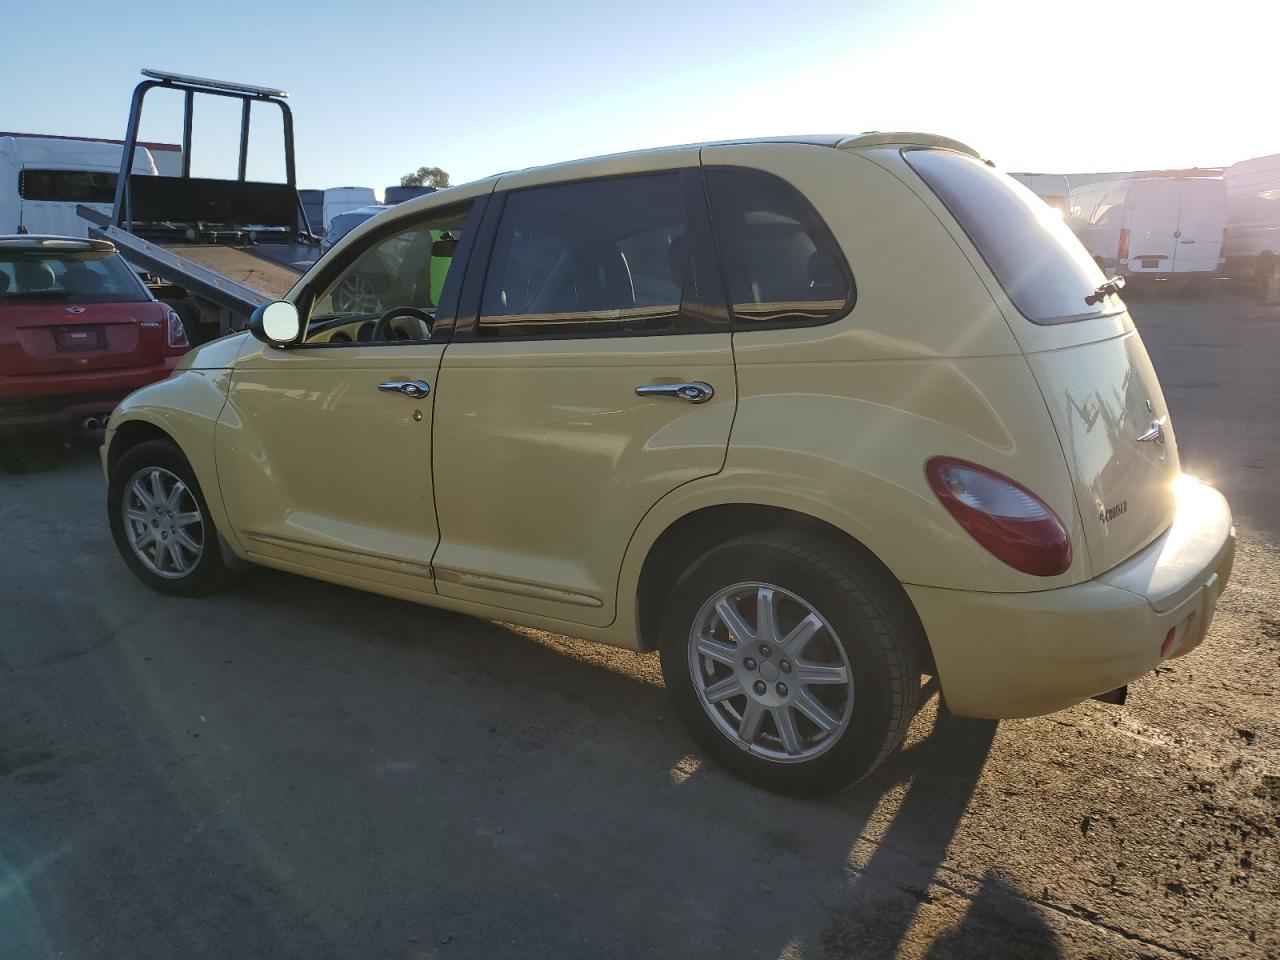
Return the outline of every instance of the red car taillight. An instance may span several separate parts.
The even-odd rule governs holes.
[[[180,316],[171,308],[167,313],[167,338],[168,346],[172,348],[189,348],[189,343]]]
[[[975,540],[1000,560],[1021,572],[1044,577],[1060,575],[1070,567],[1072,556],[1070,537],[1065,527],[1050,507],[1025,487],[1002,475],[967,461],[945,457],[935,457],[926,462],[926,475],[932,489],[949,512]]]
[[[1120,228],[1119,235],[1117,256],[1120,261],[1127,261],[1129,254],[1129,230],[1126,228]]]

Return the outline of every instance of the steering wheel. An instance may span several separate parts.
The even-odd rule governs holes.
[[[398,306],[388,310],[378,318],[370,335],[370,342],[378,342],[384,339],[391,320],[400,316],[408,316],[418,320],[423,323],[429,332],[434,319],[428,312],[417,308],[405,306]]]

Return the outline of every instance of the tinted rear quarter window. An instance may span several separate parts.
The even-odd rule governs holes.
[[[1085,301],[1105,279],[1096,263],[1058,215],[1021,184],[975,158],[952,151],[922,149],[904,151],[904,157],[949,210],[979,252],[1016,308],[1028,319],[1037,323],[1054,323],[1082,319],[1121,308],[1114,296],[1091,306]]]
[[[831,234],[814,209],[794,187],[769,174],[738,168],[707,168],[706,180],[716,234],[738,330],[764,326],[828,322],[847,312],[853,305],[854,289],[851,274]]]

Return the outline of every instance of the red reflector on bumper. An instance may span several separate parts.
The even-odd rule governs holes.
[[[1171,627],[1168,631],[1161,646],[1160,654],[1163,659],[1168,656],[1173,646],[1176,632],[1176,627]]]

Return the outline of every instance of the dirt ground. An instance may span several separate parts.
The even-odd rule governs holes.
[[[436,611],[262,570],[224,594],[194,602],[155,597],[135,582],[116,557],[105,527],[101,477],[88,446],[5,446],[0,462],[0,958],[257,957],[338,958],[658,957],[797,958],[1280,957],[1280,506],[1275,495],[1280,395],[1273,381],[1280,311],[1217,295],[1201,302],[1155,298],[1132,305],[1167,392],[1187,470],[1213,479],[1233,501],[1241,537],[1234,575],[1205,644],[1132,686],[1124,707],[1090,702],[1049,717],[998,723],[952,718],[932,690],[902,752],[855,790],[816,802],[781,798],[750,788],[703,763],[668,709],[655,659]]]

